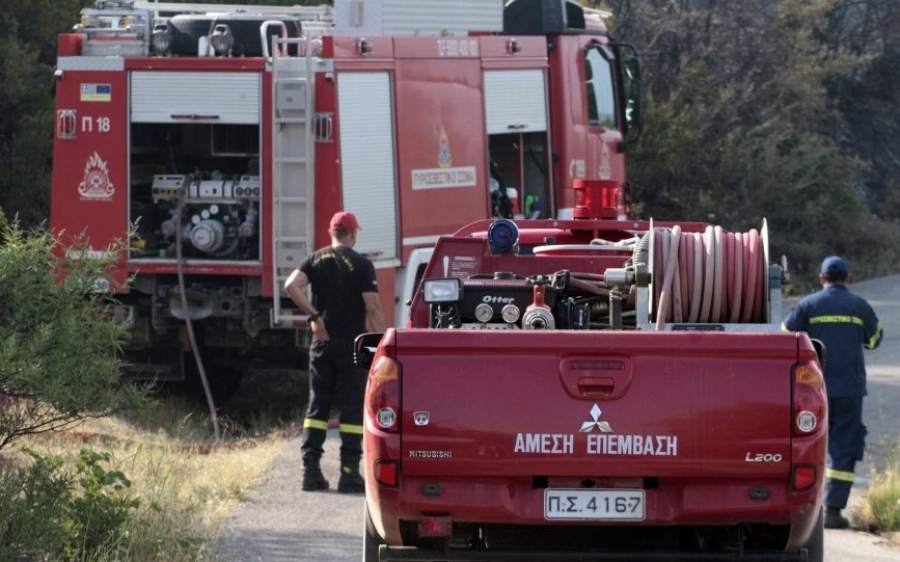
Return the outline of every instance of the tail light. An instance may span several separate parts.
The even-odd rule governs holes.
[[[374,473],[376,481],[382,485],[396,487],[399,483],[399,462],[395,459],[376,459],[374,463]]]
[[[827,421],[827,400],[825,390],[824,378],[817,362],[810,361],[796,364],[793,369],[793,410],[792,414],[793,426],[793,435],[798,436],[808,435],[823,427]]]
[[[399,409],[399,390],[400,364],[395,360],[386,356],[381,356],[376,358],[375,362],[370,370],[365,402],[367,415],[373,426],[385,432],[392,433],[398,433],[400,429]]]
[[[810,489],[818,480],[818,473],[815,465],[793,465],[793,492],[804,492]]]

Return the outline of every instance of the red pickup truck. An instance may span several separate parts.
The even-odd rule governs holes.
[[[823,560],[821,501],[826,448],[827,408],[817,346],[806,335],[780,332],[782,267],[769,263],[766,228],[735,234],[706,224],[608,220],[479,221],[439,241],[412,303],[410,327],[359,336],[356,361],[369,369],[364,437],[366,490],[364,562],[407,560]]]

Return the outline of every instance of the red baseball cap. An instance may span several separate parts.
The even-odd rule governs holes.
[[[330,230],[351,231],[361,229],[361,228],[354,214],[349,212],[342,211],[334,214],[330,223]]]

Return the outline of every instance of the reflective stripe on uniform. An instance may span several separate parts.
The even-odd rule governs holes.
[[[318,429],[323,431],[328,429],[328,421],[318,420],[310,418],[305,418],[303,425],[304,428]]]
[[[826,477],[835,480],[845,481],[850,482],[854,482],[855,477],[853,472],[843,471],[830,468],[826,468]]]
[[[876,331],[872,338],[863,346],[867,349],[875,349],[879,344],[883,336],[882,325],[879,323]]]
[[[339,424],[339,432],[344,433],[361,435],[364,433],[364,429],[362,425],[343,424]]]
[[[833,323],[850,323],[862,326],[864,326],[864,320],[861,318],[856,316],[836,315],[827,315],[823,316],[810,317],[809,322],[810,324]]]

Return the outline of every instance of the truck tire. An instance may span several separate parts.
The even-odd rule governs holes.
[[[367,501],[364,504],[364,521],[363,544],[362,562],[378,562],[379,558],[379,545],[386,544],[375,528],[370,514]]]
[[[813,531],[805,546],[808,554],[808,562],[824,562],[824,517],[822,513],[820,513]]]

